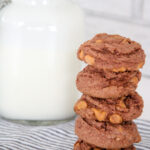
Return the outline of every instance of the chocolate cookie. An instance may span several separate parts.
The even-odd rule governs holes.
[[[110,149],[125,148],[129,147],[134,143],[140,142],[141,138],[138,132],[136,125],[132,122],[125,122],[120,125],[115,125],[105,122],[97,122],[95,121],[82,119],[81,117],[78,117],[76,121],[75,130],[76,135],[81,139],[86,142],[101,148]]]
[[[141,69],[145,62],[145,55],[143,50],[140,44],[134,41],[132,41],[128,38],[123,37],[119,35],[98,34],[97,34],[94,38],[88,41],[81,45],[78,51],[78,57],[81,61],[82,60],[88,64],[93,66],[96,68],[106,70],[110,70],[114,72],[123,72],[127,70],[136,70]]]
[[[141,73],[138,71],[129,71],[117,73],[113,72],[106,72],[102,70],[100,70],[100,71],[89,65],[87,67],[83,69],[84,70],[80,72],[77,77],[76,84],[79,91],[87,95],[88,95],[99,98],[116,98],[128,95],[130,93],[136,90],[137,85],[141,78]]]
[[[75,143],[74,148],[74,150],[111,150],[109,149],[107,149],[99,148],[93,145],[91,145],[81,140],[79,140]],[[112,150],[135,150],[137,149],[133,146],[131,146],[127,148],[116,149],[110,149]]]
[[[125,97],[119,98],[115,100],[111,99],[104,99],[94,98],[87,95],[83,95],[77,102],[74,107],[74,111],[78,114],[83,118],[85,118],[89,120],[104,121],[110,122],[113,124],[119,124],[123,122],[124,121],[129,121],[137,118],[141,115],[143,108],[143,101],[141,96],[140,96],[135,92]]]

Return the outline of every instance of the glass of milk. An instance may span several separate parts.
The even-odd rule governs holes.
[[[12,3],[0,11],[0,115],[4,118],[14,121],[18,121],[28,123],[33,122],[37,123],[38,122],[42,123],[47,122],[51,124],[60,122],[71,118],[74,116],[73,107],[78,95],[75,85],[76,74],[80,69],[76,56],[76,51],[78,47],[83,40],[84,36],[84,23],[83,14],[79,7],[77,6],[69,0],[12,0]]]

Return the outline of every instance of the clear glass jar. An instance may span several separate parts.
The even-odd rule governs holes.
[[[38,122],[48,121],[53,124],[53,123],[71,118],[74,116],[73,107],[78,95],[75,85],[76,74],[81,69],[76,57],[76,51],[78,47],[83,40],[84,36],[84,23],[83,14],[79,7],[77,6],[69,0],[13,0],[13,2],[3,9],[0,14],[0,88],[0,115],[5,118],[12,120]]]

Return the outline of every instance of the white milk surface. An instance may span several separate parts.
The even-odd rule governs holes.
[[[51,8],[47,9],[40,5],[31,9],[30,6],[24,6],[24,4],[19,4],[17,2],[9,5],[6,9],[4,9],[1,15],[0,28],[0,101],[0,115],[10,119],[33,120],[57,120],[68,119],[74,115],[73,106],[78,97],[78,93],[76,89],[75,82],[77,73],[80,69],[79,62],[76,57],[77,48],[81,43],[83,39],[83,22],[82,14],[76,6],[70,4],[69,8],[67,2],[60,6],[58,4],[56,9]],[[52,0],[55,5],[56,1]],[[71,11],[67,10],[71,8]]]

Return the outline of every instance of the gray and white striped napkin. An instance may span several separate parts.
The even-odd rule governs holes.
[[[74,121],[73,121],[63,124],[55,126],[26,126],[9,122],[5,120],[1,119],[0,122],[0,150],[72,150],[74,144],[77,139],[77,138],[74,133]],[[142,142],[138,144],[136,144],[137,149],[140,150],[150,150],[150,121],[138,120],[136,122],[138,125],[142,138]]]

